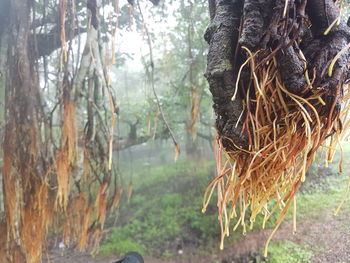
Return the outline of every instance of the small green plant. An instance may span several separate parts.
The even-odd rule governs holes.
[[[102,256],[106,256],[114,254],[122,255],[128,252],[129,251],[135,251],[140,253],[141,254],[145,254],[147,250],[145,246],[134,241],[131,237],[130,232],[127,228],[120,227],[118,228],[113,228],[111,229],[111,233],[107,236],[105,240],[98,250],[96,252],[97,255]]]
[[[120,210],[121,216],[116,227],[113,227],[101,246],[99,250],[99,255],[123,254],[127,251],[134,250],[141,252],[145,251],[154,256],[171,257],[176,247],[175,240],[183,240],[196,242],[197,254],[206,253],[212,248],[218,248],[220,231],[217,216],[216,204],[213,200],[204,215],[201,211],[204,191],[214,174],[214,163],[204,163],[200,166],[182,161],[175,164],[151,167],[147,174],[141,170],[134,175],[139,179],[135,181],[134,192],[130,203],[122,203]],[[328,210],[331,214],[335,209],[344,195],[347,177],[343,175],[330,173],[329,175],[319,174],[319,179],[315,181],[311,177],[307,177],[305,185],[314,185],[311,190],[299,192],[297,196],[297,224],[304,220],[317,218],[320,210]],[[280,244],[270,245],[270,250],[272,257],[270,262],[309,262],[307,261],[276,261],[282,252],[290,249],[293,253],[288,252],[284,254],[290,254],[297,259],[305,257],[311,252],[290,242]],[[231,231],[226,244],[235,243],[242,235],[242,228],[238,227],[236,232]],[[273,228],[279,213],[275,213],[265,224],[265,228]],[[260,229],[263,222],[263,214],[256,218],[254,229]],[[291,220],[293,208],[289,210],[285,220]],[[246,223],[249,231],[249,210]],[[274,208],[275,200],[269,206],[269,210]],[[233,218],[232,224],[236,222],[237,218]],[[345,205],[342,211],[349,209]],[[349,162],[344,162],[345,166]],[[217,198],[214,194],[213,199]]]
[[[268,258],[268,262],[273,263],[306,263],[310,262],[312,257],[313,257],[313,252],[309,249],[306,247],[299,246],[298,244],[288,241],[287,242],[277,243],[271,244],[269,248],[269,254],[271,255],[269,259]]]
[[[135,190],[129,204],[122,203],[120,214],[122,215],[118,225],[111,228],[111,232],[107,236],[102,245],[98,253],[100,255],[107,255],[115,253],[122,253],[126,250],[133,250],[140,251],[145,250],[149,253],[155,253],[164,257],[169,257],[168,244],[176,240],[190,239],[194,236],[199,239],[201,243],[208,244],[212,240],[218,236],[218,230],[217,217],[215,209],[205,214],[201,213],[203,193],[210,177],[213,172],[213,162],[206,163],[200,166],[197,166],[187,162],[180,162],[169,165],[152,167],[147,175],[141,172],[135,176],[143,179],[135,182]]]

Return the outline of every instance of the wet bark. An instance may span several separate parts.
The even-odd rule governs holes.
[[[305,45],[304,50],[306,58],[310,65],[309,68],[316,68],[316,77],[315,84],[325,88],[331,92],[331,93],[328,99],[331,100],[335,98],[339,85],[340,84],[346,82],[349,77],[349,71],[350,51],[348,48],[337,61],[333,70],[332,76],[328,76],[327,71],[332,60],[350,41],[350,28],[343,19],[339,25],[335,25],[327,35],[322,34],[339,15],[339,10],[335,6],[333,0],[309,0],[306,7],[310,20],[312,24],[311,29],[313,35],[313,39],[308,41]],[[340,102],[338,102],[336,107],[340,108]]]
[[[246,55],[241,51],[242,46],[249,48],[253,52],[259,50],[259,57],[260,65],[275,57],[282,80],[287,90],[300,96],[310,95],[310,90],[306,91],[308,84],[305,74],[305,61],[300,55],[300,51],[304,54],[307,64],[307,70],[314,74],[313,87],[324,90],[327,105],[331,105],[337,96],[337,101],[334,114],[340,110],[339,96],[341,84],[346,82],[349,77],[349,68],[350,54],[349,49],[345,50],[335,64],[332,76],[327,75],[331,60],[350,42],[350,29],[343,18],[339,25],[333,26],[329,33],[325,35],[325,31],[339,15],[339,10],[333,0],[293,0],[288,2],[286,11],[284,14],[285,0],[210,0],[209,9],[212,20],[205,34],[209,47],[206,77],[209,83],[214,103],[213,107],[217,115],[216,126],[220,138],[226,149],[248,148],[247,131],[243,129],[244,112],[242,101],[245,97],[245,89],[251,79],[249,70],[244,70],[240,77],[238,95],[235,100],[231,100],[234,92],[239,68],[246,59]],[[323,115],[330,111],[330,106],[325,106]]]
[[[217,0],[211,10],[215,10],[215,14],[205,34],[205,40],[209,43],[208,62],[207,71],[205,75],[209,83],[211,92],[213,96],[214,108],[217,115],[216,126],[221,137],[234,138],[238,146],[244,147],[247,143],[247,137],[240,132],[242,129],[242,123],[238,123],[238,128],[234,129],[242,110],[242,100],[238,99],[234,101],[231,100],[234,90],[237,72],[234,69],[235,51],[238,44],[243,4],[243,0],[235,0],[231,1],[221,0]]]
[[[8,13],[10,6],[10,1],[8,0],[2,0],[0,3],[0,43],[1,45],[1,41],[2,37],[6,32],[8,26],[9,20],[9,11]]]

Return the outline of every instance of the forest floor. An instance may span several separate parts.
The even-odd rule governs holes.
[[[269,247],[269,254],[267,260],[262,257],[264,247],[274,225],[272,218],[266,223],[267,230],[259,229],[259,218],[255,221],[257,228],[243,236],[239,229],[226,240],[224,250],[219,251],[219,242],[217,218],[215,204],[204,215],[200,212],[202,200],[202,194],[212,173],[213,165],[190,166],[186,163],[179,163],[162,167],[157,167],[152,171],[148,171],[148,176],[138,180],[140,184],[135,186],[132,201],[121,206],[117,225],[108,224],[108,233],[98,252],[100,256],[94,257],[86,253],[79,253],[72,249],[61,251],[57,249],[51,249],[48,256],[44,256],[43,263],[111,263],[127,251],[138,251],[144,255],[153,255],[153,257],[145,257],[145,263],[257,263],[263,262],[276,263],[350,263],[350,198],[348,197],[338,216],[333,216],[333,212],[344,197],[344,191],[349,178],[346,174],[339,174],[336,161],[332,167],[325,168],[315,163],[309,170],[306,181],[302,186],[297,195],[297,234],[292,233],[292,213],[287,213],[286,218],[272,240]],[[344,159],[344,171],[350,171],[350,159]],[[179,250],[179,239],[182,243]]]
[[[350,262],[350,211],[345,211],[337,216],[333,216],[331,210],[324,210],[318,212],[316,216],[312,219],[305,220],[297,225],[298,230],[296,234],[292,234],[292,225],[291,221],[284,222],[274,237],[273,242],[291,241],[303,247],[307,247],[314,253],[311,262],[317,263],[336,262],[341,263]],[[184,254],[174,258],[165,259],[145,258],[145,263],[215,263],[248,262],[256,262],[263,249],[267,239],[272,230],[258,230],[250,232],[233,245],[227,245],[223,251],[214,250],[204,255],[198,256],[188,256],[192,252],[184,250]],[[45,260],[45,262],[64,263],[90,263],[94,262],[99,263],[109,263],[114,261],[110,258],[94,258],[90,255],[76,252],[72,250],[66,250],[62,256],[59,251],[52,251],[49,256],[50,261]],[[251,259],[254,254],[255,260]]]

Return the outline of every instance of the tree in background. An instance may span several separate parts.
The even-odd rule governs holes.
[[[174,54],[173,58],[180,55],[181,60],[186,62],[177,61],[177,67],[182,66],[182,78],[176,78],[182,81],[176,85],[182,85],[184,88],[179,89],[179,95],[185,96],[187,97],[183,98],[187,115],[185,120],[186,140],[186,154],[193,157],[196,155],[198,150],[195,141],[198,134],[197,130],[199,125],[200,115],[200,108],[201,98],[204,94],[204,89],[206,86],[203,82],[202,75],[204,71],[204,64],[206,47],[201,40],[204,30],[204,26],[207,22],[208,17],[204,16],[205,12],[205,6],[203,2],[194,4],[192,1],[180,1],[180,6],[178,16],[178,20],[179,22],[176,28],[177,33],[172,35],[172,43],[175,47],[174,51],[180,52],[183,54]],[[206,110],[202,111],[203,115],[208,111]],[[203,15],[206,19],[203,19]]]
[[[210,123],[211,116],[210,99],[207,92],[207,85],[204,80],[203,76],[207,47],[202,40],[205,29],[209,19],[206,9],[207,5],[206,1],[200,1],[195,3],[192,1],[179,1],[173,5],[174,9],[169,24],[173,24],[171,19],[176,19],[176,25],[170,30],[163,32],[162,38],[158,38],[159,48],[163,50],[163,56],[156,61],[157,74],[156,76],[159,84],[167,88],[166,95],[164,99],[164,107],[169,112],[176,112],[176,115],[169,114],[173,124],[183,140],[187,157],[192,158],[200,155],[197,143],[197,136],[205,139],[212,143],[212,139],[210,133],[212,125]]]
[[[141,15],[142,11],[135,3],[131,27],[142,35],[146,46],[142,48],[142,60],[147,82],[139,81],[142,77],[138,75],[138,81],[134,81],[137,72],[130,64],[130,70],[122,69],[123,74],[117,74],[117,78],[123,80],[119,90],[124,99],[120,102],[121,114],[121,120],[127,124],[137,124],[137,142],[144,142],[150,138],[169,139],[171,135],[162,120],[152,86],[155,88],[162,109],[179,143],[184,149],[187,157],[199,156],[202,145],[198,145],[197,136],[212,144],[213,139],[211,135],[212,123],[211,125],[212,113],[210,105],[211,100],[203,74],[205,67],[205,58],[207,47],[203,40],[203,35],[209,19],[206,0],[195,3],[188,1],[174,1],[169,3],[161,3],[160,8],[148,10]],[[126,114],[133,114],[134,122],[125,122]],[[154,73],[152,78],[152,66]]]
[[[3,171],[2,175],[4,202],[4,215],[1,219],[0,262],[40,262],[43,248],[47,247],[46,236],[50,228],[63,234],[63,242],[67,245],[75,243],[81,251],[89,245],[97,245],[101,238],[107,211],[116,209],[120,201],[122,189],[115,175],[112,158],[116,116],[118,111],[114,92],[110,84],[110,70],[115,61],[115,52],[114,47],[120,13],[118,2],[89,0],[85,1],[59,0],[29,1],[7,0],[1,2],[0,48],[1,90],[5,84],[5,121],[3,151]]]

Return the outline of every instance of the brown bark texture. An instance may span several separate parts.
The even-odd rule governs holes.
[[[6,219],[6,255],[1,255],[4,262],[39,262],[41,258],[41,253],[47,219],[47,206],[48,194],[45,161],[41,152],[44,148],[41,143],[40,130],[40,109],[38,85],[38,78],[32,56],[28,48],[28,40],[30,28],[30,3],[13,0],[11,4],[9,20],[8,55],[6,74],[6,109],[5,116],[6,122],[3,149],[3,179]]]

